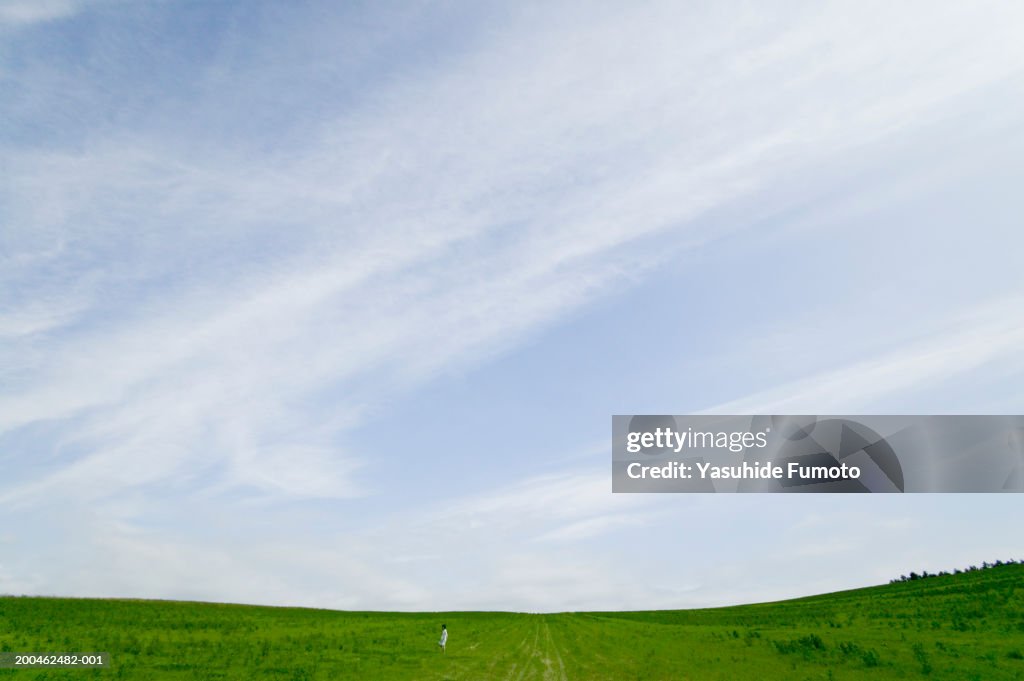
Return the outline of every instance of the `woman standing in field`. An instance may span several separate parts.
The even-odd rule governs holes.
[[[446,652],[446,644],[448,637],[448,633],[445,624],[442,624],[441,636],[438,644],[442,652]]]

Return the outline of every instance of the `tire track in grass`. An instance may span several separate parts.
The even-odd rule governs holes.
[[[542,657],[541,647],[541,625],[540,616],[536,616],[537,618],[533,628],[533,641],[523,668],[521,677],[519,681],[524,679],[528,680],[536,678],[535,661]]]
[[[544,659],[545,667],[544,680],[549,681],[553,680],[558,681],[568,681],[564,663],[557,646],[551,633],[547,619],[545,616],[544,623],[545,636],[548,650],[548,654]],[[557,669],[552,665],[552,661],[557,662]],[[553,653],[554,660],[551,659]]]
[[[505,681],[512,681],[518,665],[514,658],[507,674],[505,677]],[[513,655],[517,655],[522,648],[525,647],[529,634],[527,634],[520,643],[516,645]],[[495,665],[500,661],[496,659],[492,661],[490,666],[492,673]]]
[[[567,681],[568,678],[563,660],[550,629],[547,616],[539,615],[533,617],[532,636],[528,635],[527,639],[532,639],[531,643],[520,646],[521,654],[519,658],[520,664],[516,665],[516,669],[507,676],[507,681]]]
[[[526,649],[519,657],[522,664],[514,663],[506,680],[513,681],[523,681],[530,669],[530,663],[537,654],[538,645],[540,633],[540,626],[538,622],[532,629],[533,639],[532,644],[526,645],[526,641],[531,637],[529,632],[517,648],[517,652]],[[515,674],[518,667],[518,675]]]
[[[511,620],[504,626],[488,631],[488,635],[467,646],[466,650],[473,662],[471,666],[460,670],[460,676],[450,677],[474,681],[480,679],[511,679],[517,666],[516,659],[521,650],[528,646],[529,631],[518,644],[513,643],[526,629],[525,623],[519,617]],[[511,671],[506,672],[511,661]]]

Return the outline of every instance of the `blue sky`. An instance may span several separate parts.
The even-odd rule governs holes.
[[[1024,505],[1013,495],[909,495],[905,497],[611,495],[610,416],[616,413],[1020,413],[1024,355],[1024,274],[1020,159],[1024,150],[1024,12],[1014,3],[791,3],[769,10],[750,3],[394,3],[122,2],[115,0],[3,0],[0,4],[0,463],[0,592],[202,599],[344,608],[536,610],[681,607],[746,602],[877,583],[912,569],[938,570],[1023,554]]]

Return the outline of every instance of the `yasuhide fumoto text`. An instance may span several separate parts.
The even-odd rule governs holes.
[[[663,466],[646,466],[638,462],[632,462],[627,467],[627,474],[633,479],[651,478],[655,479],[690,478],[696,475],[702,478],[713,479],[792,479],[815,480],[856,479],[862,474],[859,468],[842,463],[837,466],[805,466],[795,462],[788,462],[785,468],[765,463],[756,462],[752,464],[745,462],[737,466],[714,466],[703,461],[690,465],[679,462],[671,462]]]

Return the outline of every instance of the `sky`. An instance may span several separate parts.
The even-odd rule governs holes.
[[[697,607],[770,600],[887,582],[901,574],[1024,557],[1024,498],[1016,495],[612,495],[610,471],[611,415],[644,413],[1019,414],[1024,408],[1024,193],[1024,50],[1021,3],[439,2],[0,0],[0,593],[186,599],[350,609],[542,611]]]

